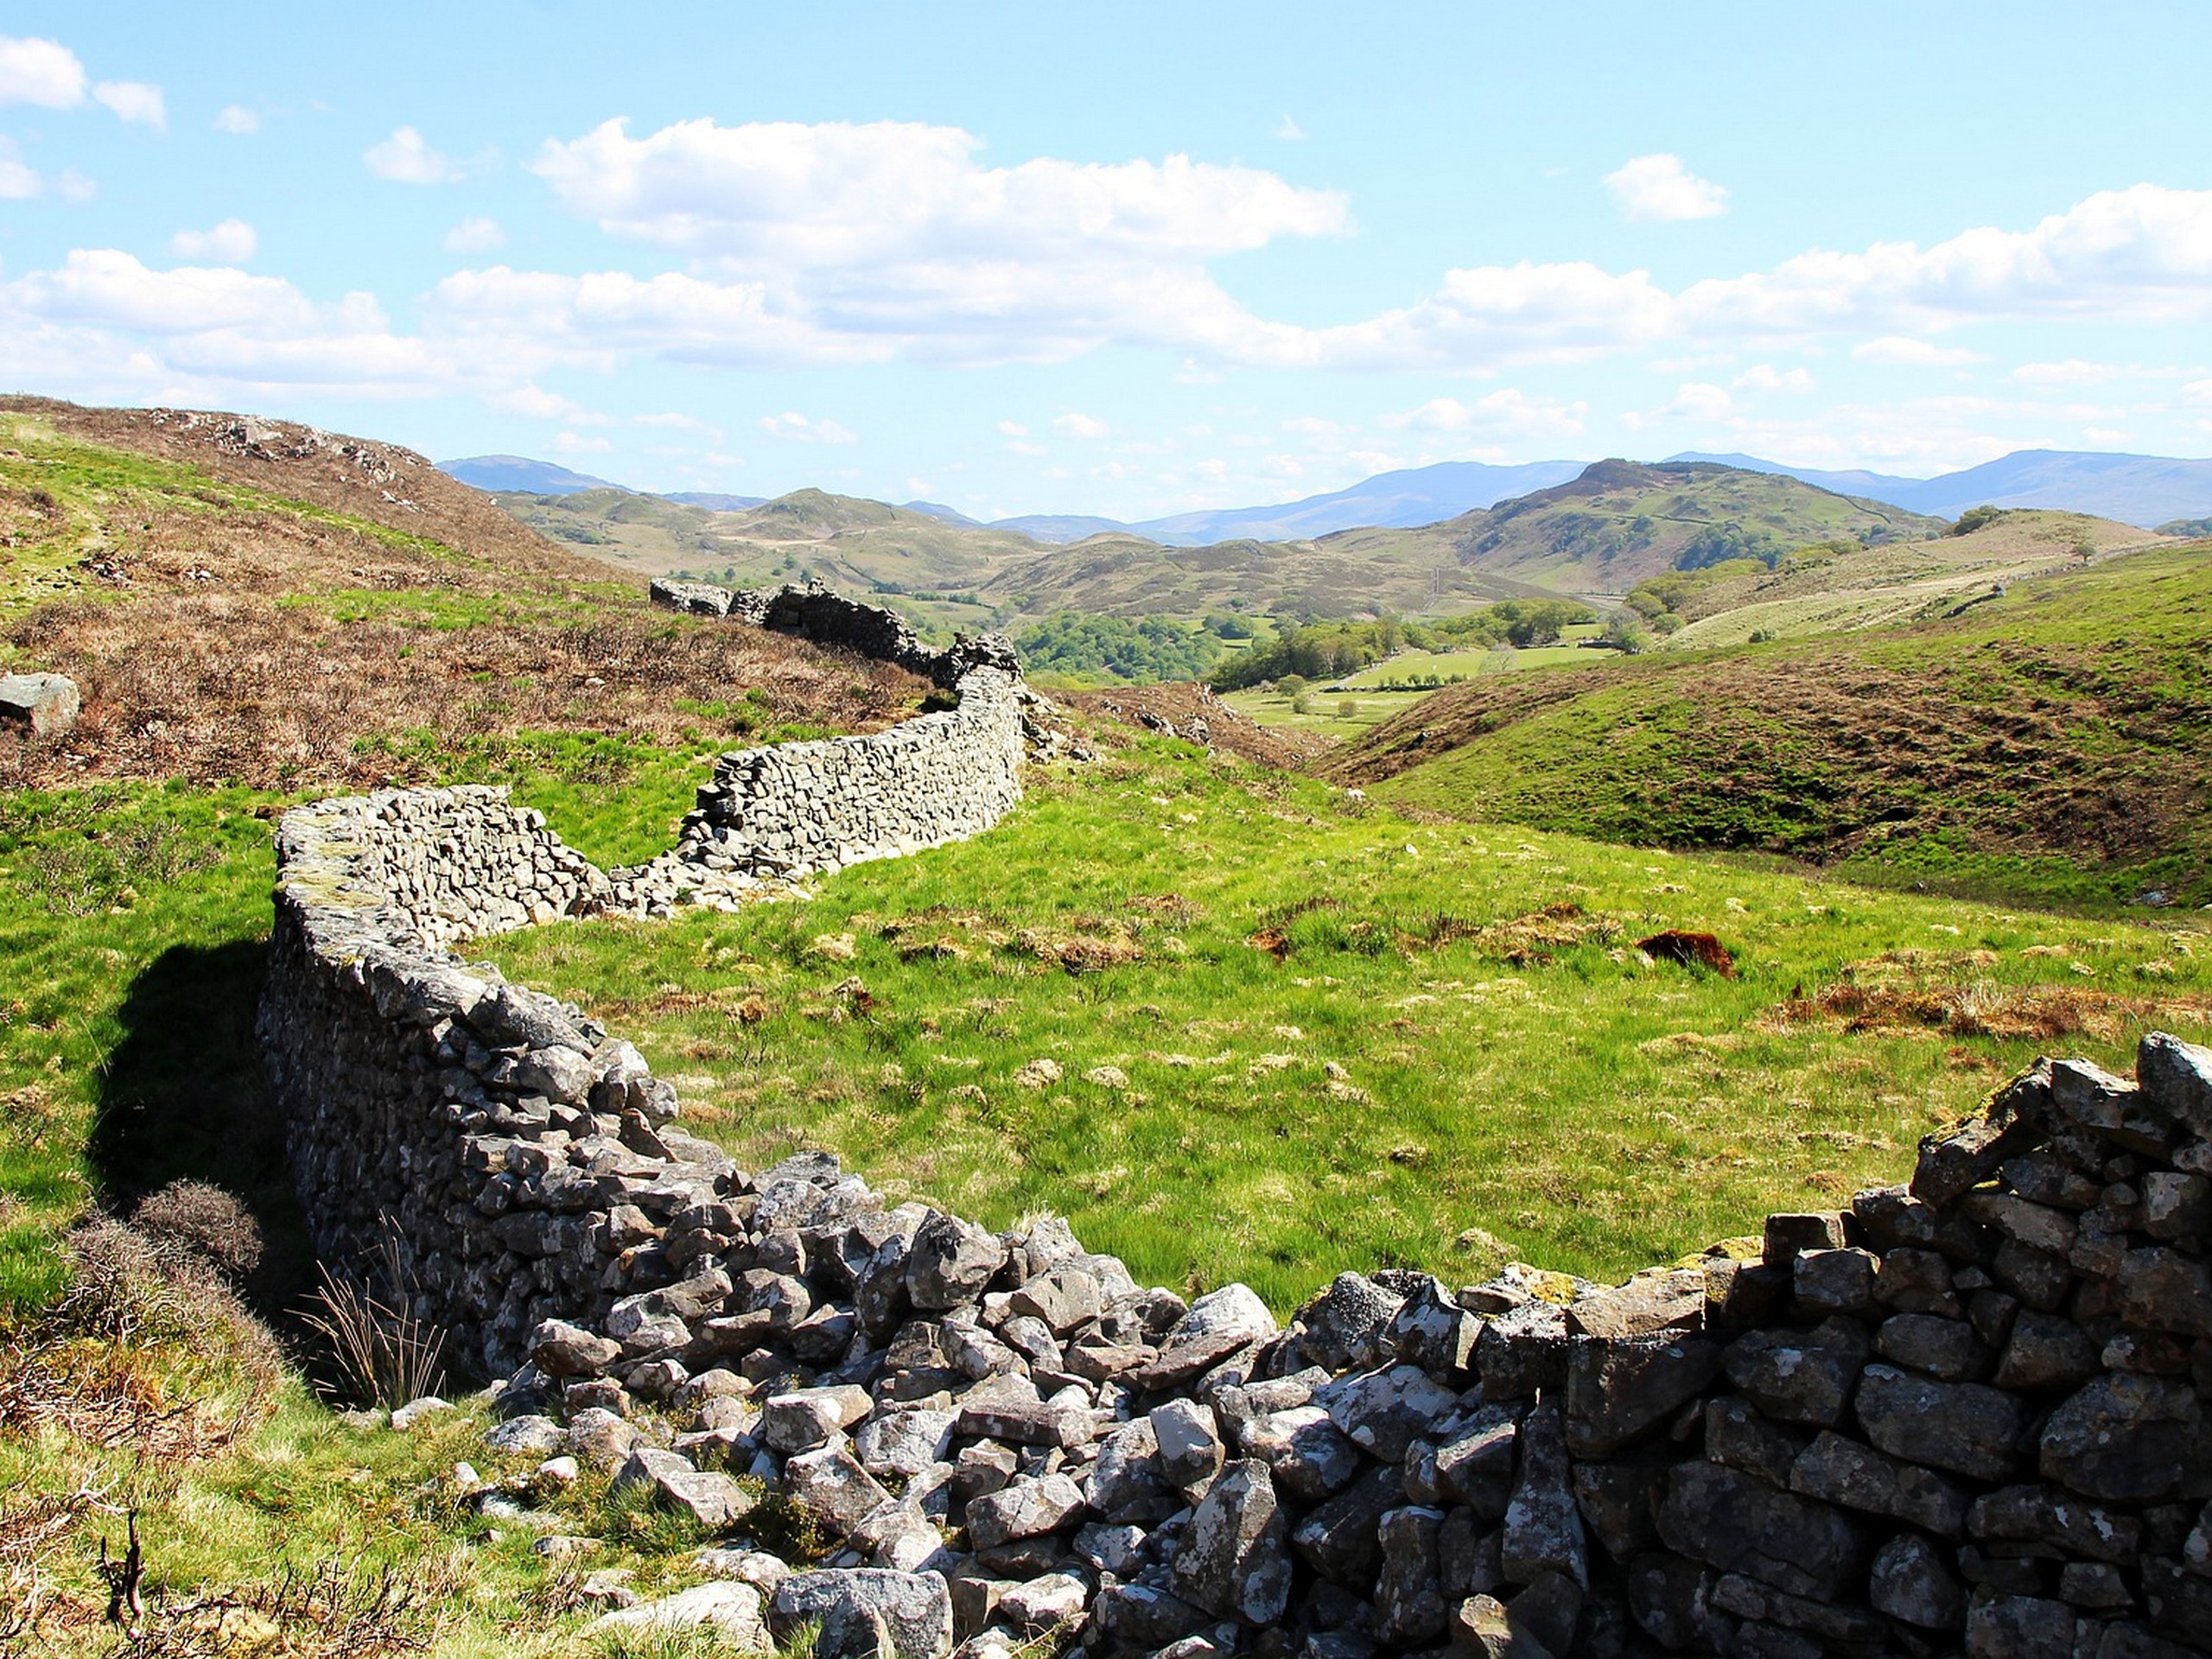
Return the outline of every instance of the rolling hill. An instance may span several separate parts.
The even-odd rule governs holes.
[[[1308,538],[1169,545],[1127,531],[1107,530],[1054,548],[1008,529],[959,524],[920,504],[896,506],[810,489],[726,512],[611,488],[555,494],[500,493],[499,503],[531,529],[645,574],[688,573],[743,586],[810,576],[887,595],[925,623],[940,626],[1006,626],[1070,609],[1096,614],[1198,618],[1236,601],[1259,611],[1281,605],[1310,616],[1446,613],[1561,586],[1577,592],[1614,592],[1678,564],[1749,554],[1771,558],[1815,542],[1876,543],[1929,535],[1939,522],[1817,490],[1789,478],[1707,465],[1653,467],[1599,462],[1569,482],[1435,524],[1361,526]]]
[[[1583,669],[1494,676],[1439,693],[1329,757],[1324,772],[1392,803],[1469,819],[1511,821],[1650,845],[1764,851],[1846,866],[1878,879],[2088,902],[2126,900],[2153,888],[2195,905],[2212,899],[2212,542],[2160,546],[2031,578],[1955,615],[1816,639],[1650,655]]]
[[[1764,639],[1794,639],[1937,619],[1992,601],[2013,582],[2071,569],[2093,560],[2156,544],[2164,539],[2116,521],[2065,512],[2012,509],[1967,534],[1858,548],[1819,546],[1784,558],[1774,569],[1732,564],[1709,568],[1709,575],[1678,585],[1687,591],[1674,607],[1682,624],[1661,642],[1666,651],[1703,649]]]
[[[0,404],[0,672],[50,670],[78,681],[85,707],[66,748],[0,739],[0,789],[147,781],[291,790],[362,788],[461,772],[501,779],[537,774],[553,753],[588,756],[651,842],[663,839],[691,791],[683,759],[702,746],[791,723],[868,726],[921,694],[921,683],[897,671],[855,671],[781,637],[677,621],[648,606],[643,582],[540,536],[409,450],[290,424],[207,412],[92,409],[17,397]],[[670,792],[645,785],[673,773]]]

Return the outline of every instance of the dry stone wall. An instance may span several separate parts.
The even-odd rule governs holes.
[[[827,1561],[799,1573],[734,1545],[702,1556],[725,1611],[772,1635],[818,1624],[824,1652],[1001,1655],[1051,1630],[1099,1655],[1463,1653],[1525,1659],[1678,1653],[1802,1659],[1966,1654],[1973,1659],[2171,1659],[2212,1650],[2212,1052],[2152,1035],[2130,1081],[2074,1060],[2039,1062],[1956,1133],[1924,1142],[1910,1183],[1861,1194],[1840,1211],[1770,1217],[1761,1239],[1605,1287],[1518,1267],[1475,1286],[1396,1270],[1341,1276],[1283,1325],[1241,1285],[1185,1302],[1043,1220],[1001,1234],[918,1204],[894,1206],[822,1154],[750,1173],[678,1127],[677,1096],[627,1046],[567,1007],[446,953],[466,933],[626,903],[622,890],[490,791],[373,795],[288,814],[264,1033],[318,1248],[341,1264],[390,1230],[410,1262],[420,1303],[499,1384],[495,1446],[575,1452],[734,1538],[771,1503],[804,1511],[830,1541]]]

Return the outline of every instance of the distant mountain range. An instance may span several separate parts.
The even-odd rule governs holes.
[[[1747,470],[1792,476],[1817,486],[1950,519],[1976,505],[2044,508],[2077,512],[2145,527],[2212,513],[2212,461],[2113,453],[2024,450],[1976,467],[1923,480],[1860,471],[1829,471],[1794,467],[1739,454],[1684,453],[1669,460],[1714,462]]]
[[[436,463],[441,470],[460,481],[488,493],[510,492],[544,495],[569,495],[598,488],[624,488],[606,480],[583,474],[554,463],[520,456],[497,454],[465,458]]]
[[[1134,523],[1088,515],[1025,515],[983,524],[941,504],[912,500],[904,508],[957,528],[1009,531],[1046,545],[1065,545],[1099,535],[1135,536],[1168,546],[1202,546],[1235,540],[1306,541],[1351,528],[1407,528],[1438,523],[1564,484],[1583,473],[1582,461],[1549,461],[1512,466],[1452,461],[1377,474],[1344,490],[1281,504],[1185,513]],[[1688,452],[1669,457],[1667,462],[1704,462],[1794,479],[1832,492],[1948,519],[1980,505],[2069,510],[2145,527],[2212,515],[2212,461],[2112,453],[2030,450],[1931,479],[1792,467],[1745,454]],[[620,486],[548,461],[490,454],[440,463],[448,474],[484,490],[556,497]],[[661,498],[715,512],[742,512],[762,505],[764,498],[692,492]]]

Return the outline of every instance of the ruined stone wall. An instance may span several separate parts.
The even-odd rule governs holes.
[[[569,1447],[718,1529],[741,1530],[762,1482],[820,1522],[840,1553],[775,1592],[772,1625],[893,1611],[904,1656],[1000,1655],[1058,1624],[1098,1655],[1471,1653],[1529,1659],[1673,1653],[1804,1659],[1962,1654],[1975,1659],[2170,1659],[2212,1650],[2212,1051],[2149,1036],[2131,1082],[2078,1061],[2039,1062],[1956,1133],[1924,1142],[1909,1184],[1861,1194],[1837,1212],[1770,1217],[1758,1245],[1602,1287],[1518,1267],[1474,1286],[1396,1269],[1341,1276],[1283,1325],[1239,1285],[1185,1303],[1045,1220],[1000,1234],[920,1204],[896,1207],[819,1154],[751,1174],[677,1127],[676,1093],[581,1014],[444,953],[459,932],[620,902],[535,821],[486,791],[377,795],[287,815],[264,1033],[318,1249],[341,1265],[391,1224],[412,1266],[422,1313],[452,1325],[460,1353],[501,1379],[499,1445]]]

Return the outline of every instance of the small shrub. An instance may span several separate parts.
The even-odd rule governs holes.
[[[208,1183],[180,1179],[142,1200],[132,1215],[130,1226],[156,1244],[188,1251],[213,1267],[226,1279],[236,1283],[250,1275],[263,1260],[264,1242],[256,1219],[233,1195]]]

